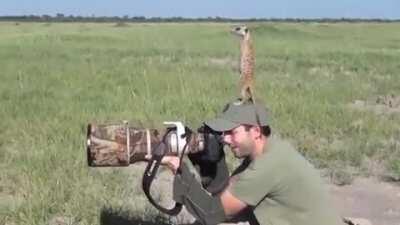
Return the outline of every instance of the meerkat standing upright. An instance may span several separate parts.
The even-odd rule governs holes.
[[[236,35],[240,37],[240,63],[239,67],[240,75],[239,87],[240,91],[241,101],[243,103],[247,101],[251,101],[253,103],[255,111],[255,116],[258,124],[260,125],[260,121],[256,106],[255,105],[254,81],[255,81],[254,75],[255,65],[255,54],[249,29],[245,26],[239,26],[234,28],[233,28],[231,32]]]
[[[233,28],[231,32],[236,35],[240,37],[240,61],[239,68],[240,74],[239,89],[242,102],[250,100],[254,102],[255,98],[254,93],[254,77],[255,59],[255,55],[252,43],[252,41],[249,29],[245,26],[239,26],[234,28]]]

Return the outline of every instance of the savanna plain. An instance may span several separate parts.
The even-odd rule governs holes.
[[[224,104],[237,96],[239,42],[228,32],[233,24],[223,23],[165,23],[161,24],[65,23],[27,23],[1,22],[0,27],[0,224],[14,225],[25,224],[106,224],[107,219],[112,217],[120,224],[134,220],[168,223],[169,219],[159,214],[146,200],[140,186],[142,169],[127,172],[128,168],[89,168],[86,161],[85,144],[87,123],[94,121],[100,123],[128,120],[141,126],[162,128],[162,121],[179,120],[195,130],[204,120],[211,118],[221,110]],[[290,140],[302,154],[314,164],[328,182],[340,185],[351,184],[356,177],[374,177],[381,180],[395,182],[400,179],[400,23],[278,23],[248,23],[253,36],[256,54],[256,96],[270,108],[273,133]]]

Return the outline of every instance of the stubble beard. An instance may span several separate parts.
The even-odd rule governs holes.
[[[244,158],[251,155],[255,148],[254,143],[249,140],[248,140],[246,141],[245,141],[234,148],[232,148],[232,150],[236,158]]]

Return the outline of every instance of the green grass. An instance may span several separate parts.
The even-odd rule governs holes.
[[[128,180],[124,169],[91,169],[87,167],[84,150],[85,126],[90,121],[106,122],[126,119],[157,127],[165,120],[181,120],[195,129],[203,120],[213,117],[227,101],[232,100],[237,93],[237,73],[232,66],[238,59],[238,42],[229,34],[230,24],[131,24],[118,28],[114,24],[52,23],[0,23],[0,220],[0,224],[45,224],[57,217],[69,218],[76,224],[99,224],[100,211],[105,208],[118,209],[150,219],[156,212],[146,201],[139,187],[141,174]],[[321,24],[307,23],[290,24],[284,23],[250,23],[256,47],[257,75],[257,94],[271,109],[273,131],[291,140],[301,152],[317,166],[339,174],[346,168],[358,175],[373,175],[366,162],[374,161],[385,168],[385,175],[400,177],[400,115],[377,115],[371,112],[350,110],[346,105],[358,99],[363,100],[390,93],[400,95],[400,23]]]

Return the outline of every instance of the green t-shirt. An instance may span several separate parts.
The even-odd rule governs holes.
[[[247,168],[232,176],[233,182],[231,187],[231,191],[236,197],[254,208],[254,214],[261,225],[336,225],[343,224],[335,209],[331,206],[327,189],[323,183],[317,170],[288,143],[276,138],[269,138],[264,154],[250,163]]]

